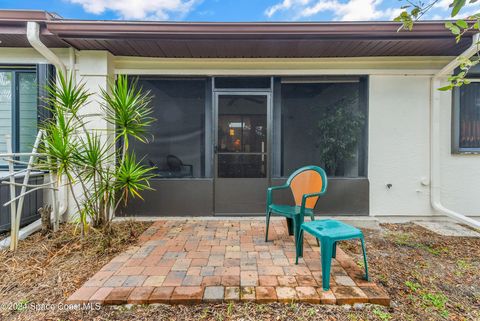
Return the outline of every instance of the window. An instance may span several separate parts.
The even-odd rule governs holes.
[[[453,151],[458,153],[467,152],[480,152],[480,82],[472,82],[472,83],[455,88],[453,94],[454,99],[453,120]]]
[[[275,90],[279,89],[280,93],[276,92],[276,113],[273,118],[276,125],[275,133],[277,144],[278,162],[275,166],[274,175],[287,178],[294,170],[306,165],[318,165],[325,169],[329,176],[346,177],[359,177],[366,176],[366,132],[367,124],[366,101],[366,79],[361,77],[330,78],[320,77],[318,79],[312,78],[286,78],[276,81]]]
[[[218,89],[265,89],[269,90],[271,86],[271,77],[215,77],[214,80],[215,88]]]
[[[25,69],[15,70],[0,70],[0,152],[6,152],[6,135],[10,135],[12,144],[12,148],[14,152],[30,152],[33,146],[35,138],[37,134],[37,74],[35,69]],[[0,165],[5,166],[7,162],[1,161]]]
[[[135,143],[133,148],[137,154],[144,157],[144,161],[157,168],[156,173],[159,178],[200,178],[209,176],[209,168],[206,164],[206,139],[208,139],[208,145],[211,149],[210,136],[205,132],[206,122],[211,120],[206,115],[207,103],[207,79],[189,78],[180,79],[164,78],[156,78],[140,77],[138,84],[145,90],[149,90],[153,97],[152,106],[154,111],[152,115],[156,120],[150,128],[149,144]]]

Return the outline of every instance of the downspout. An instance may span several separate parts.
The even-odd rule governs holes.
[[[66,66],[59,57],[43,44],[39,37],[40,33],[40,27],[39,23],[28,21],[27,24],[27,38],[32,47],[44,57],[49,62],[54,65],[56,69],[61,71],[66,76]],[[61,191],[62,201],[58,202],[60,203],[58,216],[61,217],[65,214],[68,208],[68,190],[65,186]],[[70,59],[72,62],[72,50],[70,53]]]
[[[430,169],[431,175],[430,198],[433,209],[455,220],[475,228],[480,228],[480,222],[445,207],[441,201],[441,172],[440,168],[441,150],[441,140],[440,138],[441,128],[440,93],[438,89],[441,85],[442,80],[446,77],[450,76],[452,73],[460,64],[457,58],[448,64],[432,77],[431,82],[431,111],[430,128],[431,134],[430,149]],[[477,44],[480,39],[480,34],[476,33],[472,38],[472,45],[459,56],[469,58],[476,54],[480,49]]]
[[[36,50],[59,70],[66,76],[66,68],[64,64],[58,56],[56,55],[48,48],[42,43],[39,37],[40,31],[40,27],[39,23],[28,21],[27,24],[27,38],[32,47]]]

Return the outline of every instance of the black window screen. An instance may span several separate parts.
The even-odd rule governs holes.
[[[149,90],[153,97],[152,104],[154,111],[153,116],[156,120],[150,129],[149,144],[136,143],[134,149],[137,154],[144,157],[144,161],[157,168],[156,173],[159,178],[200,178],[206,176],[205,154],[206,90],[206,79],[158,79],[140,78],[138,82],[145,90]]]
[[[459,102],[459,121],[458,125],[459,129],[459,139],[458,144],[460,149],[480,149],[480,83],[475,82],[470,84],[462,86],[458,88]]]
[[[366,109],[366,89],[365,80],[360,77],[342,80],[338,79],[330,81],[323,79],[316,82],[311,80],[305,82],[297,80],[289,82],[287,78],[280,83],[280,94],[281,116],[276,118],[280,123],[281,129],[280,133],[281,149],[280,154],[281,161],[277,175],[285,177],[300,167],[307,165],[317,165],[323,167],[329,176],[350,177],[356,177],[365,176],[367,114]]]

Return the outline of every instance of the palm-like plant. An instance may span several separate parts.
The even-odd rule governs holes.
[[[45,133],[43,152],[46,156],[39,165],[43,168],[52,171],[57,177],[57,184],[60,184],[61,177],[65,177],[76,205],[82,236],[92,222],[93,227],[107,227],[112,213],[122,202],[126,204],[130,197],[141,197],[140,192],[150,188],[149,181],[152,168],[142,165],[133,152],[128,151],[128,143],[131,138],[145,143],[148,127],[154,120],[150,115],[152,111],[149,105],[151,99],[149,94],[138,87],[136,82],[130,82],[126,76],[119,76],[116,82],[110,82],[108,91],[102,90],[103,119],[116,127],[114,140],[108,140],[100,133],[87,129],[90,118],[97,115],[90,115],[83,112],[83,108],[88,104],[91,95],[86,89],[84,83],[76,83],[71,75],[67,78],[60,73],[58,83],[51,83],[48,89],[52,97],[48,100],[53,115],[52,119],[45,122],[43,126]],[[120,149],[115,148],[117,141],[123,142]]]
[[[137,81],[135,80],[129,83],[128,79],[126,75],[120,75],[115,83],[111,83],[108,91],[102,89],[103,107],[107,122],[116,127],[116,141],[120,140],[123,146],[121,155],[124,160],[129,146],[128,142],[130,137],[144,143],[147,141],[146,136],[148,128],[154,120],[151,116],[152,110],[150,106],[151,98],[149,91],[144,92],[137,85]]]

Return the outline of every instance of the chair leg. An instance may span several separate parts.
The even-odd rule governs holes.
[[[293,219],[288,217],[286,219],[287,223],[288,233],[290,236],[294,235],[294,232]]]
[[[303,244],[303,239],[304,231],[301,229],[300,229],[297,242],[296,243],[296,259],[295,264],[298,264],[298,261],[299,257],[303,257],[303,246],[299,246]]]
[[[298,243],[298,233],[297,226],[300,227],[296,224],[298,223],[295,217],[293,219],[292,217],[293,234],[294,241],[295,247]]]
[[[315,217],[313,213],[310,215],[311,221],[315,221]],[[318,245],[320,248],[320,244],[318,238],[315,238],[317,243],[317,247]]]
[[[366,249],[364,239],[363,237],[360,238],[362,247],[364,261],[365,271],[365,280],[369,281],[368,268],[367,257],[366,253]]]
[[[337,246],[337,242],[333,242],[332,251],[332,258],[336,258],[336,252]]]
[[[332,251],[333,247],[331,242],[327,240],[323,239],[321,241],[321,253],[322,275],[322,286],[324,291],[328,291],[330,288],[330,273],[331,269]]]
[[[270,214],[271,212],[268,210],[267,209],[266,216],[266,229],[265,242],[268,242],[268,234],[269,230]]]

